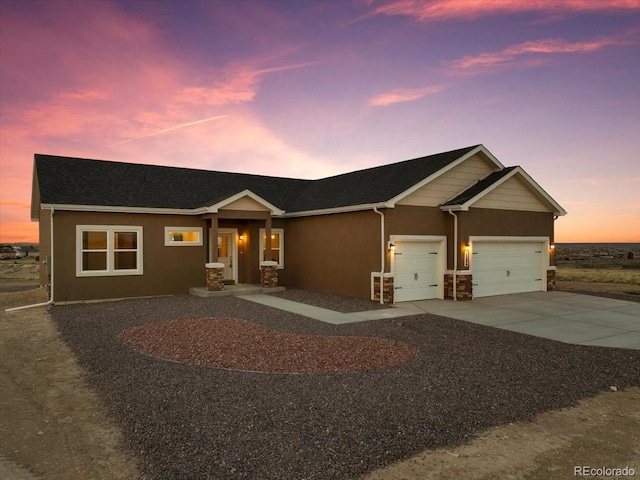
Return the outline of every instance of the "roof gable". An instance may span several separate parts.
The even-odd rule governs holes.
[[[421,182],[422,185],[417,188],[412,188],[410,193],[403,194],[394,204],[399,205],[426,206],[437,207],[443,202],[462,191],[499,168],[496,164],[480,152],[476,152],[462,161],[445,171],[425,182]]]
[[[545,211],[552,212],[556,215],[565,215],[566,211],[549,195],[519,166],[513,166],[490,174],[456,196],[441,205],[441,210],[451,210],[466,211],[471,207],[522,210]],[[501,188],[503,192],[501,196],[499,192]],[[529,200],[526,195],[532,195]],[[511,192],[507,192],[510,188]]]
[[[206,209],[208,213],[217,213],[220,209],[231,210],[270,211],[272,215],[281,215],[285,212],[266,200],[260,197],[249,190],[244,190],[210,206]]]
[[[478,145],[467,150],[461,155],[441,168],[432,172],[431,174],[421,179],[416,183],[410,186],[407,189],[397,193],[393,198],[391,198],[386,202],[388,206],[395,206],[396,203],[404,199],[418,190],[461,164],[477,154],[483,155],[485,157],[498,168],[501,169],[505,167],[482,145]]]

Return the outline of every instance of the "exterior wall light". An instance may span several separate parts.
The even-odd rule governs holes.
[[[395,244],[391,242],[389,242],[388,247],[389,250],[391,251],[395,251]]]
[[[463,261],[464,267],[469,267],[469,257],[471,248],[469,244],[465,244],[464,251],[464,257]]]

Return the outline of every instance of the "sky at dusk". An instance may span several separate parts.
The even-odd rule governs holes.
[[[38,241],[37,223],[29,221],[33,155],[37,153],[302,178],[318,178],[483,143],[505,166],[521,165],[569,214],[556,220],[556,242],[640,242],[640,0],[498,0],[158,1],[0,0],[0,242]]]

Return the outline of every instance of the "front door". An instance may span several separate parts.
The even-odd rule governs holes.
[[[217,249],[218,262],[223,263],[225,267],[224,276],[224,280],[236,282],[237,278],[236,276],[237,268],[237,248],[235,240],[236,238],[236,229],[221,229],[218,230]]]

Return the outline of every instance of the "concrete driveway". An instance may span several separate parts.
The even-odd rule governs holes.
[[[405,302],[398,304],[400,308],[435,314],[448,317],[573,344],[590,345],[636,349],[640,349],[640,303],[565,292],[550,291],[552,292],[536,292],[480,298],[472,301],[458,301],[428,300],[412,302]]]

